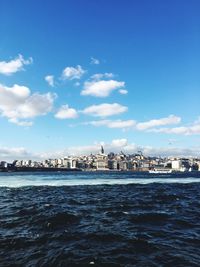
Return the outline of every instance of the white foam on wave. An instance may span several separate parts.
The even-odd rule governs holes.
[[[96,179],[80,179],[75,178],[71,179],[42,179],[31,177],[31,175],[28,179],[20,177],[8,177],[10,178],[5,177],[1,177],[0,182],[0,187],[11,187],[13,188],[29,186],[67,186],[90,185],[118,185],[137,184],[141,184],[146,185],[144,184],[161,183],[166,184],[177,183],[181,184],[196,183],[200,183],[200,178],[189,177],[187,178],[129,178],[117,179],[113,178],[109,179],[100,178]]]

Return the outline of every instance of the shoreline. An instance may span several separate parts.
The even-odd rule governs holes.
[[[0,168],[0,174],[3,173],[8,174],[23,173],[21,174],[30,173],[58,173],[56,174],[63,173],[69,173],[74,172],[72,173],[77,173],[81,172],[83,175],[95,173],[100,174],[107,174],[107,175],[111,174],[111,175],[115,173],[119,175],[125,173],[140,177],[142,174],[146,177],[172,177],[179,178],[177,177],[186,178],[196,175],[194,176],[200,177],[200,171],[183,171],[185,172],[179,171],[173,171],[169,173],[150,173],[149,171],[145,170],[106,170],[86,169],[81,169],[75,168],[73,169],[67,168],[37,167],[39,168],[33,167],[13,167],[11,168]]]
[[[60,172],[77,171],[83,171],[80,169],[76,168],[72,169],[68,168],[60,168],[44,167],[36,167],[38,168],[34,167],[13,167],[11,168],[0,168],[0,172]]]

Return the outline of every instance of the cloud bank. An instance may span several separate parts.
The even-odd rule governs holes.
[[[183,157],[187,156],[188,157],[200,157],[200,148],[199,146],[187,148],[188,147],[174,147],[170,146],[166,147],[158,147],[146,146],[138,145],[134,143],[130,143],[125,137],[120,139],[115,139],[110,142],[96,142],[90,145],[80,146],[69,146],[62,150],[53,151],[49,152],[42,152],[34,153],[23,148],[22,147],[16,148],[0,147],[0,158],[9,161],[16,159],[36,159],[41,160],[51,158],[55,158],[64,157],[70,155],[78,156],[79,155],[88,155],[92,153],[94,154],[100,152],[100,146],[103,145],[106,153],[112,152],[117,153],[121,151],[127,154],[131,154],[138,153],[138,151],[142,151],[144,155],[149,156],[159,156],[166,157],[170,156]]]

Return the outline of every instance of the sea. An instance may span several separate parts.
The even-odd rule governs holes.
[[[103,266],[141,266],[145,267],[152,266],[171,266],[176,267],[189,266],[200,266],[200,173],[194,172],[183,174],[155,174],[127,172],[25,172],[23,173],[0,173],[0,266],[5,267],[25,266],[30,267],[36,266],[40,267]]]

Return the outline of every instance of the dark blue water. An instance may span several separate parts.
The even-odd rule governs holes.
[[[108,174],[61,174],[0,174],[0,266],[92,266],[200,266],[200,185],[199,178],[192,175],[182,182],[182,177],[157,177],[118,173]],[[36,186],[23,186],[35,182]],[[109,177],[114,180],[109,184]],[[51,186],[56,182],[59,186]],[[119,184],[114,183],[115,178]],[[91,182],[86,184],[85,180]],[[75,185],[71,185],[73,180]],[[9,183],[12,187],[7,187]]]

